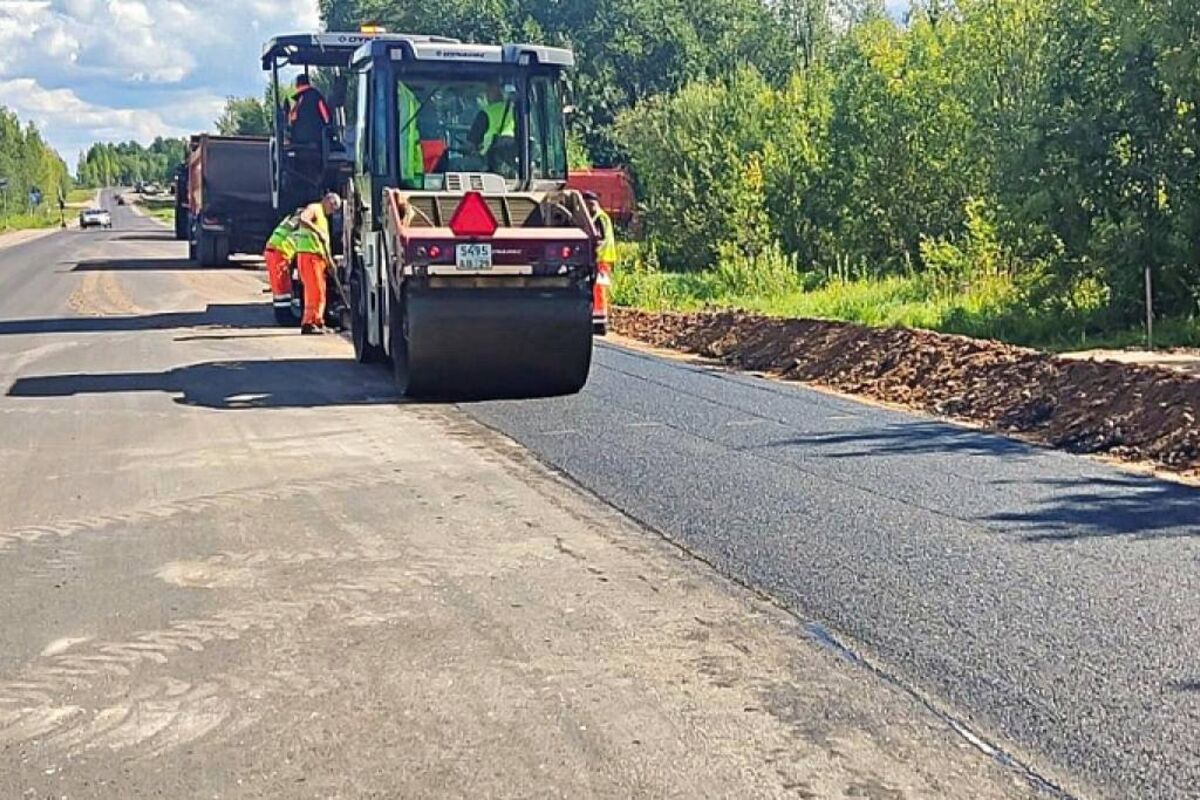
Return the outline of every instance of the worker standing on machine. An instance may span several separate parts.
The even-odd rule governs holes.
[[[340,212],[342,204],[340,196],[330,191],[320,202],[310,204],[299,213],[298,228],[294,236],[299,272],[304,294],[304,312],[301,328],[301,334],[320,334],[326,332],[324,321],[326,305],[326,271],[333,268],[329,217]]]
[[[598,195],[592,191],[585,191],[583,194],[588,213],[601,236],[597,251],[597,277],[593,293],[593,331],[601,336],[607,334],[608,318],[608,294],[617,257],[617,251],[614,225],[609,215],[600,205]]]
[[[299,227],[299,211],[284,218],[274,230],[268,240],[263,256],[266,264],[276,318],[291,314],[292,286],[290,271],[291,262],[296,255],[295,235]]]
[[[304,145],[321,144],[332,121],[332,117],[327,102],[319,90],[313,86],[307,74],[299,74],[295,80],[295,92],[288,104],[287,113],[289,138],[291,143]]]

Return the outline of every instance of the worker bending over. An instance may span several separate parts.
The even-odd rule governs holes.
[[[617,251],[614,226],[610,217],[600,205],[598,195],[592,191],[585,191],[583,195],[588,212],[600,235],[597,251],[597,279],[594,286],[593,303],[593,331],[601,335],[607,334],[608,316],[608,294],[617,257]]]
[[[271,234],[263,254],[268,273],[269,282],[273,298],[273,305],[279,314],[282,309],[290,310],[292,301],[292,285],[290,271],[290,266],[297,253],[294,238],[299,226],[299,211],[284,218]]]
[[[294,236],[298,267],[304,295],[304,311],[301,328],[302,334],[318,334],[326,332],[324,321],[326,305],[326,271],[333,267],[329,217],[340,212],[342,204],[340,196],[330,191],[320,202],[310,204],[300,212],[298,220],[299,227]]]

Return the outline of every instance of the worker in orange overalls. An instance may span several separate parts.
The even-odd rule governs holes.
[[[597,249],[597,277],[593,292],[593,332],[598,335],[606,335],[608,326],[608,294],[617,257],[617,251],[614,226],[612,220],[599,204],[599,197],[594,191],[585,191],[583,194],[589,215],[601,236]]]
[[[263,254],[266,265],[276,319],[283,324],[291,321],[292,285],[290,270],[291,263],[296,254],[294,237],[299,225],[298,212],[289,215],[273,230]]]
[[[310,204],[301,211],[298,218],[298,228],[294,236],[297,255],[297,263],[304,294],[304,312],[301,328],[301,334],[321,334],[326,332],[324,321],[326,302],[326,271],[333,267],[329,217],[340,212],[342,205],[340,196],[330,191],[320,202]]]

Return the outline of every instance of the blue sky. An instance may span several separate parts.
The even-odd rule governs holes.
[[[0,0],[0,103],[35,123],[74,169],[80,151],[94,141],[151,140],[157,135],[182,136],[211,127],[228,95],[259,94],[265,81],[256,61],[263,41],[276,34],[316,29],[319,21],[315,0]],[[908,0],[887,0],[895,14]]]
[[[319,24],[315,0],[0,0],[0,104],[17,112],[23,119],[32,119],[73,168],[79,151],[94,141],[134,139],[145,142],[157,135],[179,136],[210,128],[226,96],[260,92],[264,79],[256,61],[263,41],[274,34],[314,29]]]

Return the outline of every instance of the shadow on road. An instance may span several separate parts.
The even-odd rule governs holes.
[[[85,394],[109,394],[143,392],[159,392],[175,395],[175,403],[221,410],[269,409],[392,404],[399,402],[384,370],[365,370],[350,358],[293,359],[205,362],[160,372],[69,374],[20,378],[11,387],[7,395],[16,398],[70,397]]]
[[[995,513],[985,518],[988,522],[1001,523],[1024,534],[1026,540],[1033,542],[1063,542],[1083,539],[1119,536],[1148,539],[1200,536],[1200,489],[1135,475],[1107,478],[1082,478],[1043,480],[1037,482],[1037,486],[1054,488],[1054,492],[1029,511]]]
[[[177,241],[172,230],[161,231],[122,233],[113,237],[115,241],[134,241],[157,242],[172,242]]]
[[[22,320],[0,320],[0,335],[27,335],[65,333],[103,333],[192,328],[271,328],[275,326],[270,306],[266,304],[252,303],[248,304],[209,304],[205,311],[187,312],[167,312],[135,316],[38,318]]]
[[[934,422],[894,423],[881,428],[840,432],[818,433],[793,437],[763,446],[770,448],[788,448],[795,447],[812,448],[823,457],[841,459],[884,456],[888,455],[957,454],[986,456],[1027,457],[1035,452],[1031,446],[1001,436]]]
[[[127,272],[150,271],[182,271],[197,272],[215,269],[234,269],[240,266],[232,263],[225,267],[212,267],[200,268],[185,258],[108,258],[104,259],[91,259],[79,261],[69,272]]]

